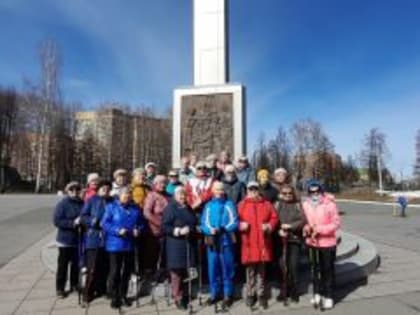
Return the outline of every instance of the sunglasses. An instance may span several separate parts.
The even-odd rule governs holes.
[[[309,194],[318,194],[321,192],[318,190],[312,190],[314,191],[309,191]]]

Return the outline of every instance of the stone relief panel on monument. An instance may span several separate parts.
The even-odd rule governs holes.
[[[229,93],[218,93],[220,94],[202,95],[190,95],[182,97],[181,128],[181,151],[183,155],[193,152],[199,155],[201,159],[212,153],[220,153],[223,149],[233,153],[233,94]]]

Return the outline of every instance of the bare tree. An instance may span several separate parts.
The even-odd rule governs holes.
[[[361,154],[363,164],[368,170],[369,181],[378,183],[379,190],[383,191],[383,178],[384,172],[390,173],[386,169],[386,160],[390,155],[389,150],[386,143],[386,135],[377,128],[372,128],[365,137],[364,141],[364,145]]]

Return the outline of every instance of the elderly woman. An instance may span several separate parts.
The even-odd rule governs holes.
[[[153,190],[149,192],[146,198],[143,212],[148,224],[149,230],[145,242],[144,251],[148,254],[145,258],[145,269],[152,271],[158,270],[164,262],[161,255],[161,251],[163,246],[162,229],[161,230],[163,213],[170,200],[170,196],[166,192],[167,177],[163,175],[157,175],[153,181]]]
[[[281,200],[277,203],[276,208],[281,224],[274,240],[275,244],[275,249],[277,261],[282,273],[283,289],[279,296],[277,297],[278,301],[284,301],[286,305],[289,296],[293,302],[299,302],[298,286],[299,256],[302,240],[302,231],[306,222],[304,214],[294,188],[288,184],[284,184],[280,189]],[[285,271],[287,268],[287,274]]]
[[[132,175],[131,187],[133,200],[140,208],[141,209],[143,209],[145,200],[150,189],[150,188],[147,183],[146,176],[146,171],[142,168],[137,168],[133,170]]]
[[[195,263],[196,243],[194,239],[190,237],[196,226],[196,216],[186,202],[186,190],[181,186],[177,186],[174,192],[174,198],[166,208],[164,212],[162,223],[162,230],[166,238],[166,245],[167,267],[170,271],[172,291],[172,295],[178,309],[186,309],[187,301],[183,287],[183,281],[187,275],[187,271],[188,267],[194,267]]]
[[[124,169],[117,169],[113,174],[114,181],[113,184],[111,192],[111,196],[117,196],[117,198],[120,194],[121,190],[127,188],[128,176],[128,172]]]
[[[86,231],[85,244],[88,273],[87,283],[85,287],[84,298],[85,302],[89,302],[93,297],[102,295],[106,293],[106,282],[109,266],[108,256],[105,251],[105,241],[104,243],[105,236],[101,227],[100,223],[104,215],[106,206],[115,200],[110,196],[110,191],[113,184],[109,181],[100,181],[98,184],[98,193],[86,202],[81,213],[81,221]]]
[[[134,260],[133,252],[135,239],[139,237],[140,233],[144,230],[145,224],[143,217],[137,206],[132,202],[130,189],[127,187],[120,190],[120,194],[117,200],[107,205],[104,215],[101,222],[101,225],[106,234],[105,242],[106,250],[109,254],[110,260],[110,271],[108,281],[111,292],[112,299],[111,304],[111,308],[120,308],[123,302],[127,306],[131,306],[131,302],[127,299],[128,283],[130,275],[133,270]]]
[[[210,305],[216,303],[219,297],[223,296],[222,310],[225,310],[230,307],[233,301],[235,269],[235,262],[234,258],[235,254],[234,247],[236,243],[235,233],[238,228],[238,216],[235,204],[231,200],[226,198],[222,182],[215,182],[212,187],[213,197],[205,206],[201,218],[200,228],[205,237],[207,247],[208,271],[210,290],[210,296],[207,303]]]
[[[315,307],[321,307],[324,309],[332,309],[334,305],[333,295],[334,285],[335,263],[337,240],[337,232],[340,227],[340,221],[339,212],[336,204],[331,197],[325,194],[320,183],[315,180],[308,185],[308,198],[303,202],[302,206],[307,223],[303,229],[303,234],[306,238],[306,244],[309,248],[310,260],[312,266],[313,278],[314,295],[311,299],[311,303]]]
[[[84,192],[84,198],[83,196],[84,202],[86,202],[91,198],[96,195],[98,189],[98,185],[100,178],[98,173],[90,173],[87,177],[87,186],[85,191]]]
[[[78,243],[79,241],[78,228],[80,224],[80,213],[83,205],[83,201],[80,198],[81,185],[75,181],[68,183],[65,189],[66,195],[56,206],[53,219],[54,224],[57,228],[57,234],[56,239],[58,246],[58,257],[56,277],[56,289],[57,297],[61,298],[65,298],[65,287],[67,280],[68,268],[70,264],[70,286],[71,290],[75,290],[78,285]]]
[[[247,196],[238,206],[239,217],[240,223],[239,228],[241,235],[241,263],[246,266],[247,290],[247,297],[246,304],[251,308],[256,302],[258,297],[260,306],[266,309],[268,305],[267,301],[265,279],[266,264],[273,260],[272,238],[271,235],[275,230],[278,224],[278,216],[272,204],[260,196],[259,191],[259,186],[257,182],[250,182],[247,186]]]

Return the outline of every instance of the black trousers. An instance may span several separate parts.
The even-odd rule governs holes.
[[[108,253],[102,248],[95,249],[87,249],[86,252],[87,266],[88,270],[87,287],[88,291],[86,293],[87,295],[92,296],[94,292],[100,295],[107,293],[107,280],[109,269],[109,260]]]
[[[287,253],[286,257],[287,271],[287,280],[286,278],[287,283],[288,295],[290,296],[298,294],[299,270],[300,248],[300,243],[296,242],[287,242]],[[281,275],[282,282],[285,280],[285,275],[283,274],[283,270],[281,270],[282,262],[282,256],[279,256],[278,260],[282,277]]]
[[[130,250],[130,252],[109,252],[110,263],[109,286],[111,295],[114,300],[119,300],[127,295],[129,281],[131,273],[132,273],[134,264],[133,254]]]
[[[314,294],[318,293],[322,296],[329,298],[333,298],[333,295],[335,283],[335,267],[336,247],[322,248],[318,248],[310,247],[309,250],[310,259],[312,271]]]
[[[78,252],[77,247],[58,247],[58,255],[56,277],[56,291],[64,291],[66,286],[69,264],[70,266],[70,287],[73,288],[77,287],[78,283],[78,275],[79,271],[78,264]]]

